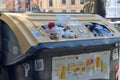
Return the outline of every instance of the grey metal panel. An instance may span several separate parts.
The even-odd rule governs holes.
[[[21,53],[21,51],[16,37],[12,31],[6,23],[2,22],[2,26],[1,24],[2,28],[2,48],[3,52],[2,55],[3,59],[2,57],[3,60],[2,61],[4,65],[7,65],[14,64],[19,61],[23,59],[24,57]]]

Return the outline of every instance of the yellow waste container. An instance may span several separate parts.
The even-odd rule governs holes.
[[[2,13],[0,17],[0,28],[2,32],[1,34],[2,36],[1,41],[2,39],[2,65],[4,65],[4,69],[7,71],[9,80],[99,80],[115,80],[115,65],[118,64],[118,59],[119,47],[118,43],[120,42],[120,33],[116,30],[112,24],[111,24],[105,19],[98,15],[94,14],[72,14],[44,13]]]

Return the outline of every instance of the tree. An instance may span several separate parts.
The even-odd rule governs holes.
[[[99,15],[103,17],[105,17],[106,13],[105,8],[105,4],[103,0],[95,0],[94,8],[94,12]]]
[[[105,8],[105,1],[107,0],[85,0],[86,3],[83,8],[84,13],[95,13],[103,17],[105,17],[106,13]]]

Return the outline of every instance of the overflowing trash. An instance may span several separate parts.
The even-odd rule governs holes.
[[[43,26],[42,26],[45,30],[49,36],[51,40],[52,39],[61,39],[62,38],[63,39],[76,38],[76,36],[73,30],[72,31],[70,26],[71,26],[69,19],[70,21],[70,17],[68,16],[57,16],[58,18],[59,19],[55,22],[51,22],[47,23],[47,26],[46,24]]]
[[[112,32],[103,25],[97,23],[89,22],[88,24],[87,22],[85,26],[93,33],[95,37],[103,37],[108,36],[110,36],[108,37],[113,36]]]
[[[65,38],[75,38],[76,37],[74,32],[73,32],[69,26],[59,26],[57,25],[53,22],[49,22],[47,26],[43,26],[45,30],[48,34],[51,40],[52,39]]]
[[[66,39],[77,38],[76,34],[75,33],[76,30],[79,34],[79,36],[84,37],[88,36],[87,31],[85,28],[85,26],[87,27],[90,32],[92,32],[95,37],[100,37],[113,36],[113,34],[106,26],[93,22],[88,22],[84,25],[80,25],[82,24],[76,19],[78,18],[74,18],[69,16],[64,15],[61,15],[57,16],[57,21],[55,22],[49,22],[42,26],[45,30],[50,38],[51,39]]]

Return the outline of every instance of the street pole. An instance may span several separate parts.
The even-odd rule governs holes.
[[[120,80],[120,52],[118,52],[119,58],[118,57],[119,61],[119,65],[118,76],[118,80]],[[118,45],[118,46],[120,50],[120,42]]]
[[[30,5],[29,3],[30,7],[30,11],[32,12],[32,0],[30,0]]]
[[[99,15],[103,17],[107,16],[106,15],[105,7],[104,2],[103,0],[95,0],[95,10],[94,8],[95,11],[94,12]]]

